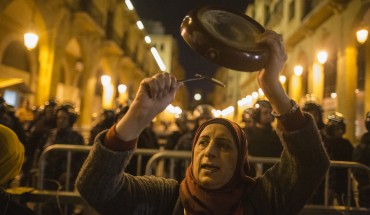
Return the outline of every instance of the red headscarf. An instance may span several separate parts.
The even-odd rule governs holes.
[[[231,179],[221,188],[214,190],[205,189],[198,184],[193,175],[192,168],[193,166],[192,161],[186,171],[186,177],[182,182],[180,188],[180,199],[187,213],[192,215],[203,214],[213,214],[217,215],[234,214],[241,214],[243,210],[241,209],[240,201],[243,195],[247,192],[247,188],[249,188],[256,182],[247,175],[249,168],[248,160],[247,141],[245,134],[238,124],[223,118],[216,118],[207,121],[200,126],[197,131],[193,143],[192,150],[194,154],[194,148],[201,133],[205,127],[211,124],[221,124],[227,127],[234,138],[238,151],[238,156],[237,165],[234,173]]]

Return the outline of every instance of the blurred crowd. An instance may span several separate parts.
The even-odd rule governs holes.
[[[97,134],[104,130],[108,129],[121,119],[128,110],[130,106],[122,106],[114,110],[102,110],[88,134],[83,136],[74,126],[79,116],[73,103],[59,103],[53,99],[47,100],[43,106],[36,108],[31,108],[29,101],[25,99],[20,107],[16,108],[6,103],[4,99],[0,96],[0,124],[12,130],[24,147],[25,155],[20,174],[4,184],[2,188],[9,188],[18,186],[25,187],[35,187],[38,174],[38,167],[40,156],[43,150],[49,146],[56,144],[85,145],[92,145]],[[363,134],[358,143],[352,143],[342,136],[347,132],[345,118],[341,113],[333,112],[324,120],[322,107],[314,102],[307,102],[302,106],[302,110],[312,114],[320,131],[323,142],[331,160],[346,161],[355,161],[370,167],[370,111],[366,115],[365,125],[368,132]],[[214,118],[213,107],[207,104],[197,105],[193,111],[185,111],[176,117],[173,126],[163,122],[160,128],[154,126],[154,122],[148,125],[139,137],[138,148],[153,149],[191,151],[192,141],[199,126],[207,120]],[[248,152],[251,157],[268,157],[275,158],[279,157],[283,149],[275,129],[274,117],[271,113],[273,109],[267,100],[258,100],[253,106],[243,111],[240,124],[246,133],[248,142]],[[46,157],[45,178],[43,187],[48,190],[75,190],[72,182],[65,188],[66,181],[74,182],[78,172],[87,154],[77,153],[72,155],[73,161],[71,172],[67,179],[66,170],[66,153],[52,152]],[[330,170],[329,204],[335,202],[340,205],[355,205],[355,194],[347,192],[349,184],[348,180],[347,169],[337,168]],[[358,206],[370,208],[370,177],[367,171],[354,170],[353,175],[357,183],[353,186],[358,193]],[[133,158],[126,171],[134,175],[144,173],[146,164],[150,156],[144,156],[141,161],[141,167],[137,167],[137,158]],[[189,164],[187,160],[175,160],[174,178],[181,181],[185,176],[185,169]],[[263,174],[274,164],[257,164],[251,166],[250,176],[254,177]],[[311,204],[324,204],[324,181],[311,200]],[[43,204],[43,214],[57,214],[59,209],[53,204]],[[72,207],[68,210],[68,214],[73,214]]]

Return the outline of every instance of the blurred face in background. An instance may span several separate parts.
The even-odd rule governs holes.
[[[264,125],[269,124],[271,124],[273,122],[274,118],[272,114],[271,115],[272,109],[270,108],[261,106],[260,109],[260,121],[259,123]]]
[[[46,115],[44,115],[46,119],[52,119],[56,116],[54,115],[55,113],[55,107],[51,106],[47,106],[46,108],[45,106],[44,113]]]
[[[59,129],[65,129],[69,127],[69,114],[67,112],[60,110],[62,111],[58,111],[57,114],[56,118],[57,120],[56,122],[58,130]]]

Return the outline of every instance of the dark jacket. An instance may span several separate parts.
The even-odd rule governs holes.
[[[76,183],[77,188],[83,198],[99,212],[103,215],[143,214],[148,215],[177,214],[183,210],[181,204],[176,204],[179,194],[179,184],[176,180],[153,176],[134,176],[124,173],[125,168],[129,162],[134,150],[119,152],[109,150],[103,145],[102,141],[106,133],[100,133],[93,147],[78,176]],[[284,147],[280,162],[269,170],[261,177],[256,178],[256,184],[250,191],[246,193],[241,200],[243,204],[245,214],[252,215],[269,215],[274,214],[289,215],[298,214],[323,178],[329,166],[329,160],[324,148],[318,131],[312,118],[306,115],[309,119],[304,129],[292,132],[278,132]]]

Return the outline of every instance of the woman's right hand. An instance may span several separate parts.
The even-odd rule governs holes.
[[[117,123],[116,128],[117,135],[124,141],[128,141],[138,137],[144,128],[152,121],[154,117],[160,113],[174,100],[177,90],[184,84],[178,83],[175,77],[169,73],[159,73],[150,78],[146,78],[142,81],[135,97],[128,111],[122,119]]]

